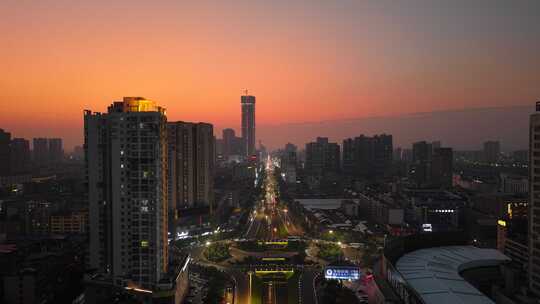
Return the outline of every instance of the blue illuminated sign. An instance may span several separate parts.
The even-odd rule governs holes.
[[[360,277],[360,271],[358,267],[334,267],[330,266],[325,268],[324,274],[326,279],[350,280],[358,280]]]

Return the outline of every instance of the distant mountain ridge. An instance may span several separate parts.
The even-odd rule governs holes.
[[[480,150],[484,141],[491,140],[499,140],[503,151],[511,151],[528,148],[528,127],[529,115],[534,112],[534,105],[520,106],[461,109],[442,111],[413,113],[394,116],[357,118],[315,122],[290,123],[275,125],[259,125],[257,129],[257,137],[267,146],[274,148],[282,147],[286,142],[291,142],[303,147],[305,143],[311,141],[318,136],[325,136],[341,144],[344,138],[357,136],[361,134],[370,135],[383,133],[392,134],[394,138],[394,146],[406,148],[411,147],[413,142],[421,140],[440,140],[444,146],[452,147],[457,150]]]

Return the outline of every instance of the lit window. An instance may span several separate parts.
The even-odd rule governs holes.
[[[120,153],[120,155],[124,155],[124,150],[121,150]]]
[[[123,169],[124,168],[124,164],[121,164],[120,167],[121,168]]]
[[[141,247],[145,248],[148,247],[148,241],[144,240],[142,241],[141,242]]]
[[[149,208],[148,210],[148,206],[141,206],[141,212],[148,212]]]

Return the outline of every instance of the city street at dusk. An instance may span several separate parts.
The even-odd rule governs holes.
[[[7,0],[0,2],[0,101],[0,304],[540,304],[540,0],[504,0],[329,0],[129,1]]]

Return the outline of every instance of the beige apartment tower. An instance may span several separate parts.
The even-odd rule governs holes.
[[[159,106],[153,101],[140,97],[126,97],[121,101],[111,103],[106,113],[84,111],[84,118],[86,173],[88,189],[90,243],[89,248],[89,263],[91,267],[112,278],[115,285],[128,286],[153,290],[167,273],[168,257],[168,244],[167,231],[168,225],[167,138],[165,109]]]

